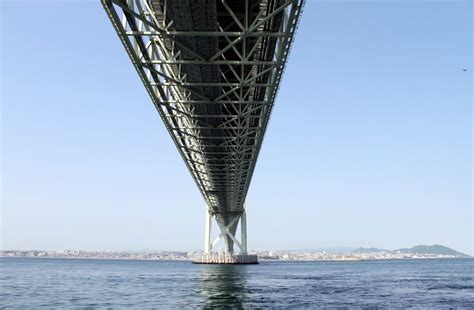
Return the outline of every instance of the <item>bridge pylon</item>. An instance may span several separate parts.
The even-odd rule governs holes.
[[[245,255],[247,254],[247,243],[246,220],[246,214],[245,207],[242,213],[232,215],[229,224],[225,225],[221,217],[222,216],[213,215],[209,207],[207,207],[206,211],[205,234],[205,246],[204,250],[205,254],[210,254],[212,250],[220,240],[224,240],[225,252],[229,254],[234,254],[234,244],[238,247],[240,254]],[[213,242],[211,242],[212,230],[212,219],[214,219],[220,229],[220,233]],[[236,231],[236,230],[240,221],[240,230],[241,234],[240,241],[236,239]]]
[[[212,214],[211,208],[207,207],[205,213],[205,236],[204,255],[195,258],[194,263],[221,264],[254,264],[258,263],[257,255],[248,255],[247,250],[247,232],[246,213],[245,204],[242,212],[237,214],[229,215],[228,223],[226,226],[222,215],[218,215]],[[211,243],[212,229],[212,219],[214,219],[220,230],[219,234]],[[223,240],[225,248],[224,253],[217,253],[212,251],[221,239]],[[240,241],[236,238],[237,228],[240,222]],[[234,251],[234,245],[236,245],[238,249],[238,255]]]

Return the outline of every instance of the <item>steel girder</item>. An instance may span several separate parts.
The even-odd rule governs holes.
[[[242,1],[150,0],[100,0],[157,110],[209,207],[210,212],[228,225],[233,215],[243,213],[246,196],[278,89],[301,13],[304,0],[246,0]]]

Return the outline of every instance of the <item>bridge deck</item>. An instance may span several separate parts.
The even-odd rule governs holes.
[[[246,0],[242,1],[182,0],[102,0],[103,5],[160,115],[209,207],[210,212],[225,226],[244,211],[244,203],[275,98],[303,5],[303,0]],[[238,220],[229,229],[233,235],[237,227]]]

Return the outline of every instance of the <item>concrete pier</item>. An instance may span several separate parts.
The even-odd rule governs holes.
[[[257,255],[245,255],[223,254],[203,254],[205,255],[196,256],[193,261],[194,264],[258,264],[258,259]]]

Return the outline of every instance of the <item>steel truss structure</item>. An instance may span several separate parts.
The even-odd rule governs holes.
[[[208,205],[209,216],[215,218],[220,228],[228,252],[233,252],[233,245],[237,244],[242,253],[246,253],[246,234],[243,229],[241,242],[237,241],[235,234],[239,220],[244,222],[245,210],[244,203],[261,146],[303,6],[303,0],[101,0],[106,11],[157,110]],[[211,223],[206,233],[206,252],[210,252],[213,246],[209,241]]]

